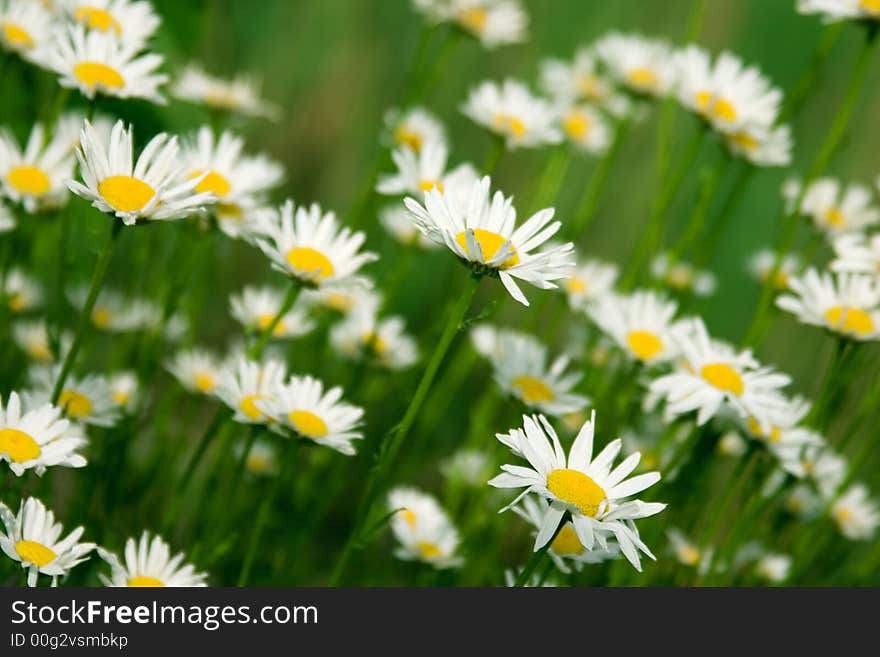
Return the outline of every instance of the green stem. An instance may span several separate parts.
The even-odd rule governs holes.
[[[837,41],[844,26],[844,21],[840,21],[825,28],[824,32],[811,59],[810,63],[792,89],[786,95],[786,100],[780,115],[780,122],[788,120],[797,114],[803,106],[818,81],[821,68]]]
[[[704,238],[700,240],[700,248],[694,258],[694,265],[698,268],[702,268],[712,259],[721,240],[724,236],[739,205],[744,197],[744,193],[757,168],[739,159],[735,162],[736,170],[733,181],[724,199],[722,206],[713,222],[712,228]]]
[[[700,189],[700,194],[691,214],[685,231],[670,252],[670,267],[674,264],[675,260],[698,242],[702,234],[712,201],[717,191],[722,176],[730,162],[730,158],[726,157],[721,162],[710,170],[703,172]]]
[[[528,582],[530,578],[544,558],[556,537],[567,521],[568,515],[567,512],[560,521],[558,526],[550,540],[538,550],[533,552],[527,564],[519,574],[514,584],[517,588],[525,586]]]
[[[506,148],[504,138],[498,135],[493,134],[491,137],[491,143],[482,167],[482,174],[490,176],[493,175],[495,169],[500,159]]]
[[[291,309],[304,285],[299,280],[293,279],[283,302],[279,310],[272,320],[262,331],[258,339],[255,343],[248,351],[248,357],[252,360],[259,360],[267,343],[285,314]]]
[[[565,173],[571,158],[571,148],[569,144],[565,143],[556,148],[548,160],[537,186],[532,205],[532,212],[536,212],[553,204],[558,195],[559,190],[565,177]]]

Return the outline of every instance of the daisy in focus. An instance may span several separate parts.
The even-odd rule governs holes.
[[[550,102],[532,94],[526,85],[516,80],[508,79],[499,84],[493,81],[484,81],[470,91],[469,95],[461,110],[469,118],[490,132],[505,140],[507,149],[526,148],[535,148],[558,143],[562,140],[562,134],[558,126],[557,113]]]
[[[451,23],[480,41],[488,50],[499,46],[523,42],[527,39],[528,17],[520,0],[414,0],[415,8],[433,22]]]
[[[587,313],[606,335],[613,339],[628,356],[648,365],[669,361],[677,356],[677,349],[672,335],[675,327],[673,320],[677,311],[677,304],[656,293],[649,291],[637,291],[627,295],[608,294],[603,296],[587,309]]]
[[[418,152],[408,147],[397,149],[392,153],[392,158],[398,170],[395,174],[387,174],[379,178],[376,188],[377,193],[388,195],[417,194],[437,188],[442,191],[448,189],[466,190],[479,177],[475,168],[469,163],[462,164],[449,171],[446,170],[448,151],[444,143],[432,142],[423,146]]]
[[[262,363],[252,361],[241,355],[238,359],[227,361],[221,371],[214,391],[215,395],[233,411],[233,420],[245,424],[267,424],[275,421],[275,417],[266,413],[263,409],[266,402],[271,401],[283,382],[286,375],[286,365],[281,361],[269,359]]]
[[[774,267],[777,255],[770,249],[763,249],[754,254],[748,261],[748,270],[759,282],[764,283],[769,276],[773,275],[773,286],[778,291],[788,290],[792,278],[797,276],[801,273],[803,266],[800,257],[795,254],[789,254],[784,256],[774,274]]]
[[[232,80],[227,80],[208,74],[201,65],[190,64],[185,67],[173,86],[171,93],[177,98],[193,103],[205,105],[213,109],[226,111],[273,120],[279,120],[281,113],[280,107],[262,98],[260,84],[256,77],[241,74]]]
[[[143,0],[60,0],[60,9],[66,12],[69,18],[83,25],[86,29],[114,35],[131,47],[143,47],[156,31],[161,23],[150,2]]]
[[[880,223],[880,207],[875,200],[872,190],[867,186],[855,183],[844,186],[840,181],[832,178],[821,178],[814,181],[804,191],[800,182],[791,180],[784,184],[782,192],[787,203],[789,212],[796,210],[803,216],[810,218],[818,229],[830,235],[862,230]]]
[[[585,310],[590,303],[594,302],[612,291],[619,275],[619,270],[617,266],[594,259],[588,259],[575,266],[561,283],[560,287],[564,292],[571,307],[578,310]]]
[[[391,519],[391,530],[400,544],[393,554],[399,559],[420,561],[439,569],[459,567],[463,560],[455,555],[460,542],[458,533],[439,503],[431,496],[409,487],[398,487],[388,493],[388,511],[396,511]]]
[[[332,328],[329,338],[334,350],[351,360],[359,361],[363,359],[388,369],[395,370],[405,369],[416,363],[419,356],[418,347],[415,339],[407,333],[404,318],[397,316],[392,316],[381,319],[377,316],[376,309],[363,306],[356,311],[351,313],[341,322]]]
[[[41,2],[23,2],[19,0],[1,0],[0,5],[0,43],[6,51],[14,53],[32,63],[40,63],[40,55],[48,44],[54,39],[55,18],[50,10]]]
[[[605,36],[596,43],[595,51],[616,82],[634,93],[656,97],[664,96],[671,91],[677,80],[677,72],[671,46],[663,40],[649,38],[636,34],[626,34],[614,32]]]
[[[230,314],[249,332],[260,333],[269,327],[283,305],[285,292],[269,287],[255,287],[247,286],[239,293],[235,293],[230,296]],[[282,339],[299,337],[308,333],[314,328],[315,324],[309,317],[303,303],[294,306],[281,317],[274,329],[271,338]]]
[[[880,234],[868,235],[860,233],[853,233],[840,236],[833,241],[832,245],[836,258],[830,263],[830,269],[835,272],[865,274],[880,276]]]
[[[385,127],[388,134],[388,140],[395,149],[406,147],[418,153],[426,144],[447,144],[446,133],[441,122],[430,112],[421,106],[417,106],[404,111],[395,108],[386,112],[384,119]]]
[[[193,565],[185,563],[183,552],[172,556],[169,546],[157,534],[152,537],[145,531],[137,542],[134,538],[129,538],[126,542],[124,554],[124,563],[114,554],[99,546],[96,551],[101,558],[110,565],[111,572],[109,577],[99,573],[100,580],[106,587],[204,587],[207,574],[196,571]]]
[[[13,201],[21,204],[28,213],[57,208],[66,201],[68,192],[65,183],[73,174],[75,161],[65,138],[48,134],[41,123],[33,126],[24,149],[20,149],[16,139],[8,129],[0,129],[0,185],[4,194]]]
[[[209,351],[199,348],[191,348],[176,353],[165,365],[166,369],[179,381],[184,388],[190,392],[207,395],[212,393],[216,390],[223,368],[221,359]]]

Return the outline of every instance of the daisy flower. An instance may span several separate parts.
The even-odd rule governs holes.
[[[614,32],[605,36],[596,43],[595,50],[604,65],[617,82],[634,93],[657,97],[664,96],[671,91],[677,80],[677,71],[671,46],[663,40],[650,38],[640,35]]]
[[[789,180],[784,185],[782,191],[790,212],[796,209],[801,215],[811,218],[817,228],[828,234],[835,235],[852,231],[858,231],[880,223],[880,207],[876,203],[871,189],[865,185],[854,183],[845,186],[838,180],[831,178],[821,178],[811,183],[804,192],[801,183],[795,180]],[[800,208],[795,207],[800,198]]]
[[[833,22],[843,20],[880,20],[880,2],[876,0],[798,0],[797,7],[798,12],[804,14],[820,14],[826,22]]]
[[[386,195],[416,194],[436,188],[443,191],[448,187],[452,188],[465,189],[479,177],[475,168],[469,163],[462,164],[447,172],[448,149],[444,143],[432,142],[423,146],[418,152],[408,147],[396,149],[392,154],[392,158],[398,170],[396,174],[381,175],[375,188],[378,193]]]
[[[439,503],[431,496],[409,487],[399,487],[390,491],[388,497],[388,511],[396,511],[391,519],[391,530],[400,544],[394,554],[399,559],[420,561],[439,569],[461,566],[462,560],[454,555],[460,542],[458,533]]]
[[[61,0],[61,9],[65,11],[71,19],[83,25],[86,29],[114,35],[131,47],[143,47],[156,31],[161,21],[153,9],[151,3],[144,0]]]
[[[634,358],[647,365],[668,361],[676,357],[677,351],[672,334],[674,327],[673,321],[677,310],[677,304],[654,292],[648,291],[637,291],[627,295],[608,294],[600,298],[587,309],[587,313],[596,324],[625,351],[630,358]]]
[[[738,352],[728,345],[711,339],[702,320],[694,318],[674,332],[673,336],[682,357],[681,362],[672,373],[659,377],[650,384],[650,393],[666,401],[666,414],[669,418],[697,411],[697,425],[703,425],[723,408],[731,407],[742,417],[753,417],[762,429],[769,430],[769,415],[782,404],[779,389],[788,385],[791,378],[760,365],[748,350]]]
[[[571,62],[555,59],[546,60],[541,63],[540,76],[540,85],[543,91],[562,105],[574,105],[586,103],[606,109],[613,115],[620,115],[628,109],[628,101],[617,93],[612,82],[599,72],[599,61],[594,51],[589,48],[579,48]]]
[[[532,148],[559,143],[562,139],[562,134],[558,127],[557,113],[549,101],[534,96],[525,84],[515,80],[508,79],[499,84],[493,81],[484,81],[470,91],[469,96],[460,110],[476,123],[504,140],[508,149],[523,147]]]
[[[6,299],[9,310],[15,314],[25,313],[39,306],[43,300],[43,292],[38,282],[32,277],[19,268],[13,267],[7,273],[3,282],[2,296]]]
[[[20,477],[26,470],[33,469],[38,476],[42,476],[48,466],[60,466],[77,468],[86,466],[86,459],[76,452],[86,444],[85,435],[71,427],[69,420],[61,418],[61,409],[50,404],[30,405],[30,409],[24,409],[18,393],[11,392],[5,405],[0,397],[0,460],[6,461],[14,474]]]
[[[404,111],[394,108],[386,112],[384,119],[385,126],[388,136],[388,141],[395,148],[407,147],[416,152],[420,151],[425,145],[435,143],[446,144],[446,134],[442,123],[431,113],[420,105]]]
[[[172,220],[182,218],[200,209],[215,199],[211,192],[196,192],[195,188],[201,182],[202,176],[179,183],[180,165],[177,138],[162,133],[152,138],[134,163],[132,125],[127,130],[121,120],[115,124],[106,142],[87,120],[81,133],[81,143],[76,152],[80,165],[80,173],[85,184],[72,180],[67,183],[72,192],[89,201],[100,211],[119,217],[127,225],[133,225],[139,220]]]
[[[5,535],[0,535],[0,548],[5,554],[28,570],[28,587],[36,587],[38,575],[43,574],[52,576],[54,585],[58,577],[67,575],[72,568],[86,560],[89,552],[96,546],[92,543],[79,543],[84,530],[80,526],[61,539],[63,526],[55,521],[54,513],[50,511],[36,498],[30,497],[21,502],[18,513],[14,515],[9,507],[0,502],[0,516],[5,527]]]
[[[457,450],[440,463],[440,472],[449,480],[461,482],[470,486],[476,486],[484,484],[491,468],[489,457],[485,452],[477,449],[469,449],[463,448]]]
[[[777,270],[774,275],[773,286],[778,291],[788,290],[791,279],[799,274],[803,267],[800,257],[795,254],[788,254],[783,257]],[[753,255],[748,262],[748,270],[759,282],[764,283],[773,272],[776,259],[776,255],[772,249],[762,249]]]
[[[343,321],[332,328],[329,335],[330,343],[337,352],[352,360],[368,359],[387,369],[396,370],[406,369],[417,362],[419,354],[417,344],[414,338],[406,333],[405,323],[403,317],[395,316],[379,319],[374,308],[363,307],[349,314]]]
[[[617,266],[594,259],[589,259],[575,266],[561,283],[559,288],[565,292],[569,304],[572,308],[583,310],[591,303],[611,292],[617,280],[619,273]]]
[[[868,235],[860,233],[840,235],[832,244],[836,258],[830,263],[830,269],[835,272],[867,274],[880,276],[880,234]]]
[[[281,108],[261,98],[261,84],[257,78],[247,75],[240,75],[232,80],[226,80],[208,74],[200,64],[189,64],[180,75],[173,86],[171,93],[177,98],[193,103],[205,105],[213,109],[229,111],[249,116],[278,120],[281,114]]]
[[[270,325],[283,305],[285,292],[269,287],[258,287],[247,286],[241,292],[230,295],[230,314],[250,332],[260,333]],[[298,337],[306,334],[314,328],[315,324],[308,316],[303,304],[295,304],[280,320],[275,327],[272,337],[280,339]]]
[[[221,359],[209,351],[199,348],[193,348],[177,352],[164,366],[188,391],[203,394],[211,394],[215,391],[222,372],[222,366]]]
[[[120,417],[120,405],[114,400],[109,378],[98,374],[91,374],[84,377],[69,375],[57,400],[57,405],[68,418],[82,424],[106,427],[114,426]],[[33,405],[49,403],[54,386],[60,372],[61,365],[37,368],[31,371],[32,388],[26,394],[27,400]]]
[[[245,458],[245,467],[251,474],[259,476],[273,476],[277,474],[278,470],[278,455],[275,446],[271,443],[265,440],[257,439],[251,446]],[[241,456],[245,446],[241,445],[237,455]]]
[[[34,361],[45,364],[55,361],[55,356],[53,352],[46,323],[43,319],[32,321],[21,321],[12,325],[12,336],[17,345]],[[59,358],[66,354],[72,342],[72,334],[68,331],[62,331],[59,337]]]
[[[820,441],[813,441],[801,446],[778,451],[777,455],[780,459],[780,465],[784,471],[800,479],[805,479],[810,481],[823,500],[831,499],[845,479],[847,471],[847,464],[846,460]]]
[[[542,289],[552,289],[557,286],[551,281],[565,278],[573,263],[571,258],[572,242],[534,254],[530,252],[552,237],[561,227],[560,221],[552,221],[555,211],[551,208],[540,210],[515,230],[516,214],[512,197],[505,197],[499,190],[490,196],[490,177],[474,182],[467,199],[458,199],[435,188],[424,194],[424,206],[409,197],[404,201],[418,227],[427,237],[440,244],[444,244],[459,258],[471,264],[475,271],[497,275],[513,298],[524,305],[530,305],[514,279],[520,279]]]
[[[134,372],[128,371],[122,371],[111,375],[109,379],[109,387],[113,401],[126,413],[131,413],[136,406],[139,394],[139,390],[138,379]]]
[[[117,37],[114,33],[95,30],[86,31],[82,23],[57,31],[55,41],[40,54],[44,65],[59,76],[59,84],[64,87],[77,89],[90,100],[99,95],[128,99],[137,98],[160,104],[165,104],[165,99],[158,88],[167,82],[168,76],[157,71],[164,59],[155,53],[139,54],[140,44],[127,42]]]
[[[533,493],[548,500],[550,504],[541,521],[534,548],[536,552],[552,539],[567,511],[570,515],[576,535],[585,550],[593,550],[596,545],[603,549],[602,534],[613,534],[626,558],[637,570],[641,570],[639,551],[654,559],[647,546],[640,539],[632,521],[659,513],[667,505],[627,499],[660,481],[659,472],[651,472],[627,479],[628,475],[637,467],[640,457],[638,453],[633,454],[612,470],[611,465],[621,448],[620,439],[612,441],[593,459],[593,446],[595,411],[577,435],[567,457],[554,430],[543,416],[523,416],[523,429],[513,429],[507,434],[496,434],[497,438],[517,455],[527,460],[530,466],[502,465],[503,473],[490,481],[489,485],[499,488],[525,488],[504,510],[512,507],[528,494]]]
[[[778,307],[796,316],[803,323],[822,327],[838,335],[857,340],[875,340],[880,338],[880,280],[874,276],[855,274],[820,272],[811,267],[802,277],[792,278],[790,282],[790,294],[780,296],[776,301]]]
[[[412,220],[409,212],[405,207],[395,203],[384,207],[379,213],[379,220],[385,230],[396,240],[404,245],[415,245],[422,249],[429,249],[438,248],[437,244],[422,234]]]
[[[716,278],[711,272],[697,269],[691,264],[672,259],[669,254],[661,253],[654,258],[651,264],[651,272],[653,277],[678,292],[691,292],[697,296],[704,297],[712,295],[717,287]]]
[[[499,331],[497,353],[490,356],[493,369],[493,378],[502,390],[518,399],[531,409],[554,416],[559,416],[583,410],[589,403],[588,398],[571,392],[582,377],[578,372],[565,373],[570,360],[565,354],[548,364],[547,349],[533,337],[508,330]]]
[[[234,412],[233,421],[248,424],[267,424],[275,421],[275,414],[267,414],[263,407],[265,402],[271,401],[281,386],[286,375],[286,365],[281,361],[269,359],[262,363],[250,361],[243,355],[224,364],[213,393]]]
[[[366,238],[363,232],[352,233],[349,228],[340,228],[334,212],[324,212],[317,203],[308,207],[300,206],[295,209],[293,201],[289,199],[280,207],[280,212],[274,213],[259,227],[259,235],[254,238],[257,245],[272,262],[273,268],[308,287],[319,287],[352,277],[365,264],[375,260],[379,257],[375,253],[359,251]]]
[[[702,574],[706,573],[712,559],[712,549],[710,548],[704,551],[695,543],[688,538],[681,530],[673,527],[666,532],[672,554],[680,564],[690,567],[696,567],[698,573]]]
[[[747,451],[748,445],[738,431],[728,431],[721,436],[718,443],[718,452],[725,457],[740,457]]]
[[[761,167],[777,167],[790,165],[793,157],[792,153],[794,145],[790,125],[782,125],[769,127],[760,125],[743,126],[733,132],[722,135],[725,144],[732,155],[743,159],[753,165]]]
[[[111,566],[110,577],[99,574],[100,579],[106,587],[204,587],[207,574],[195,571],[194,565],[184,563],[184,555],[180,553],[172,556],[168,545],[157,534],[151,538],[149,533],[145,531],[137,542],[133,537],[128,539],[125,546],[124,563],[114,554],[101,547],[96,548],[98,555]]]
[[[564,133],[569,142],[579,149],[592,154],[598,154],[607,150],[611,140],[611,131],[607,122],[599,112],[588,105],[581,104],[568,106],[559,111],[561,125]]]
[[[742,422],[743,427],[750,436],[763,442],[777,455],[793,449],[799,451],[807,445],[821,445],[824,441],[821,435],[799,424],[807,417],[811,404],[800,396],[792,399],[781,397],[778,405],[768,412],[767,417],[768,423],[763,427],[755,418],[749,417]]]
[[[67,195],[66,180],[73,175],[75,161],[64,138],[59,139],[57,134],[52,136],[48,135],[41,124],[37,123],[33,127],[24,150],[20,149],[16,139],[8,129],[0,129],[0,182],[3,192],[13,201],[19,203],[31,214],[49,208],[57,208],[66,201]]]
[[[528,16],[519,0],[414,0],[415,8],[432,21],[452,23],[481,42],[484,47],[491,49],[499,46],[523,42],[527,38]]]
[[[322,381],[310,376],[291,376],[287,383],[275,385],[271,397],[263,397],[257,403],[269,417],[276,418],[280,426],[291,430],[297,436],[331,448],[345,455],[352,455],[356,452],[352,441],[364,438],[362,432],[358,430],[364,413],[363,409],[341,401],[343,392],[341,387],[335,387],[325,390]]]
[[[143,330],[152,326],[161,320],[162,310],[157,304],[145,299],[134,298],[129,294],[111,289],[102,289],[93,307],[90,319],[94,327],[106,332],[127,332]],[[88,288],[84,286],[79,286],[72,289],[67,295],[74,306],[80,309],[84,307],[88,294]]]
[[[766,553],[758,559],[754,566],[754,574],[761,579],[773,584],[778,584],[784,582],[788,577],[793,560],[790,555],[778,553]]]
[[[340,315],[345,316],[356,311],[363,305],[375,307],[379,304],[377,293],[373,291],[374,282],[363,276],[353,275],[324,285],[315,289],[307,289],[302,292],[302,298],[305,305],[328,310]]]
[[[35,63],[40,63],[40,54],[46,46],[54,37],[54,17],[51,11],[43,4],[39,2],[15,0],[1,0],[0,5],[0,43],[6,51],[13,52],[30,62]]]
[[[880,522],[880,508],[874,499],[870,499],[868,488],[863,484],[854,484],[833,505],[831,511],[832,518],[843,535],[850,540],[868,540],[872,539]]]

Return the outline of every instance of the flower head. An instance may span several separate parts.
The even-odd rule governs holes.
[[[461,566],[462,560],[455,556],[460,540],[457,531],[436,499],[431,496],[409,487],[397,487],[388,494],[388,509],[395,512],[391,520],[392,532],[400,544],[394,555],[401,559],[420,561],[439,569]]]
[[[145,531],[137,542],[133,537],[126,541],[123,563],[116,555],[101,547],[97,548],[98,555],[111,566],[110,577],[100,574],[99,576],[104,585],[110,587],[204,587],[207,574],[196,571],[192,564],[184,564],[184,555],[180,553],[172,556],[168,545],[157,534],[151,538],[149,533]]]
[[[562,134],[558,127],[557,113],[550,102],[534,95],[523,83],[510,78],[499,84],[492,81],[484,81],[471,91],[462,109],[463,113],[476,123],[504,140],[509,150],[521,147],[533,148],[558,143],[562,140]]]
[[[47,133],[42,124],[37,123],[33,126],[25,148],[20,149],[15,138],[8,129],[0,130],[0,187],[5,195],[22,206],[30,213],[58,207],[66,201],[68,192],[65,183],[73,175],[75,160],[63,135]]]

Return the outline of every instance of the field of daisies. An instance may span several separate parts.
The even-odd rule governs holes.
[[[876,0],[428,0],[348,1],[0,0],[0,583],[6,586],[728,586],[880,584],[880,377],[880,132],[880,2]]]

